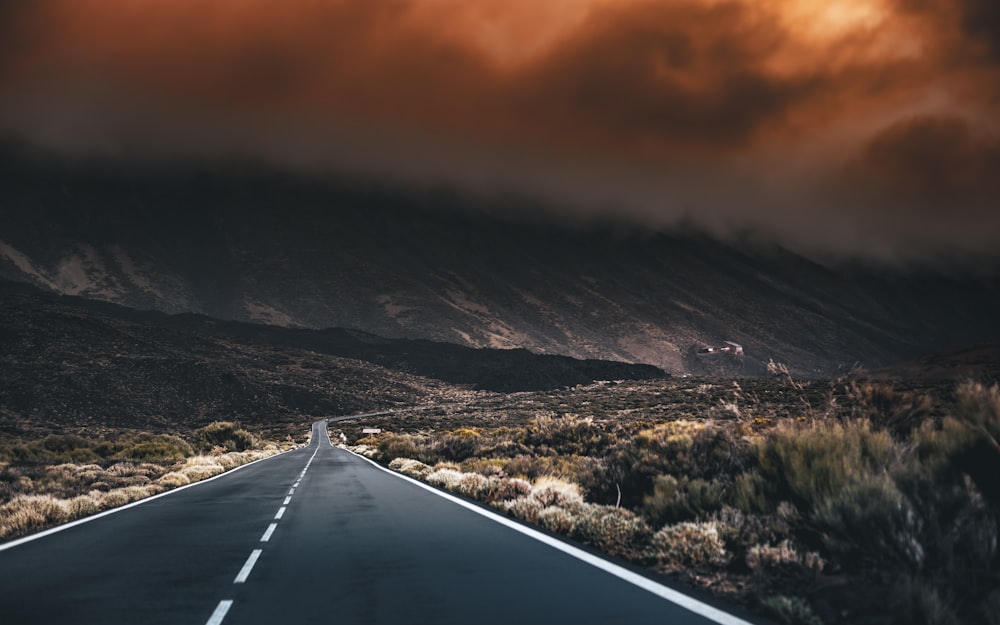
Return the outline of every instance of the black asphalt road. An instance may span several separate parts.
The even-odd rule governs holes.
[[[0,551],[0,624],[144,624],[239,625],[300,623],[347,624],[618,624],[699,625],[713,622],[742,623],[737,619],[710,620],[594,566],[387,472],[345,451],[331,447],[324,423],[317,423],[310,446],[251,465],[218,478],[68,529]],[[267,542],[261,539],[273,523]]]

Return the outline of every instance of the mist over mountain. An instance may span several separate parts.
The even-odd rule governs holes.
[[[218,318],[298,328],[351,328],[387,338],[425,339],[473,347],[524,348],[537,353],[654,364],[673,374],[759,374],[770,358],[787,364],[795,375],[827,375],[854,365],[876,367],[936,349],[999,339],[1000,291],[994,268],[985,265],[973,276],[967,270],[826,265],[761,242],[722,242],[692,231],[656,233],[602,223],[567,222],[532,217],[532,207],[506,199],[468,210],[470,198],[433,190],[424,191],[307,180],[252,169],[170,170],[75,167],[8,160],[3,165],[0,278],[30,283],[50,291],[172,313],[195,312]],[[705,347],[724,347],[727,340],[743,346],[745,354],[698,352]]]

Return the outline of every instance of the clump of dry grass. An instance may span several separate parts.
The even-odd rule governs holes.
[[[12,537],[66,522],[141,499],[162,492],[163,487],[156,485],[122,487],[107,492],[95,491],[67,499],[60,498],[49,495],[27,495],[19,496],[0,506],[0,538]]]
[[[217,475],[232,468],[278,453],[280,449],[274,444],[263,445],[261,449],[225,453],[223,447],[216,447],[213,453],[178,458],[174,451],[180,447],[174,437],[152,437],[138,436],[127,439],[126,444],[93,443],[79,437],[61,438],[48,442],[46,449],[53,448],[60,454],[64,454],[66,445],[78,450],[86,443],[89,449],[114,450],[105,467],[97,462],[78,463],[64,462],[51,465],[4,462],[0,465],[0,485],[4,486],[0,507],[0,538],[11,538],[133,502],[169,489]],[[119,456],[123,449],[139,452],[126,459]],[[154,462],[143,460],[154,456],[159,459]],[[222,427],[221,431],[231,432],[230,428]]]
[[[397,457],[389,463],[389,468],[414,478],[419,479],[424,479],[433,471],[432,467],[417,460],[406,458]]]
[[[717,525],[712,522],[686,522],[665,526],[654,533],[645,554],[656,563],[676,566],[723,567],[727,565],[731,558],[719,533]]]
[[[1000,622],[1000,548],[1000,387],[972,383],[932,396],[895,383],[852,381],[813,382],[785,380],[741,383],[736,398],[731,385],[703,384],[636,398],[631,386],[616,405],[605,389],[583,389],[578,399],[569,391],[531,398],[533,408],[509,409],[519,421],[496,419],[493,427],[469,427],[467,414],[445,426],[439,435],[424,421],[419,432],[363,440],[371,455],[389,463],[397,450],[408,450],[411,463],[394,466],[465,495],[490,501],[507,513],[557,533],[685,575],[694,580],[724,578],[733,582],[712,587],[746,588],[745,597],[780,622],[819,622],[817,614],[847,613],[850,623],[883,623],[905,613],[907,623]],[[738,411],[717,409],[725,401],[738,402]],[[576,416],[585,404],[593,415]]]

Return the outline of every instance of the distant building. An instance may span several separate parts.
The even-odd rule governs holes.
[[[744,354],[744,349],[740,344],[729,341],[725,341],[722,346],[706,346],[699,348],[698,353],[701,354],[707,354],[730,353],[734,355],[743,356]]]

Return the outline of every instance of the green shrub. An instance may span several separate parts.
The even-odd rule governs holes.
[[[544,454],[567,455],[577,455],[584,456],[602,453],[608,446],[611,439],[608,433],[590,418],[581,418],[571,414],[556,418],[550,417],[541,417],[534,420],[524,429],[520,442]]]
[[[434,450],[442,460],[460,462],[480,453],[481,439],[480,434],[474,430],[466,429],[459,429],[454,432],[448,433],[438,437],[434,445]]]
[[[200,443],[199,447],[203,451],[209,451],[217,446],[229,452],[237,452],[255,449],[260,445],[259,439],[249,432],[239,427],[236,423],[219,421],[195,430],[194,434],[195,440]]]
[[[600,474],[594,476],[594,485],[590,490],[596,501],[616,501],[618,487],[622,493],[621,504],[632,509],[640,507],[645,496],[652,491],[655,478],[664,475],[684,476],[692,479],[729,481],[748,470],[752,460],[748,443],[738,433],[735,428],[725,427],[712,423],[679,420],[662,424],[640,432],[633,438],[620,444],[610,451]]]
[[[807,601],[800,597],[790,597],[783,595],[777,595],[762,599],[761,605],[766,615],[783,625],[823,625],[822,620],[815,614]]]
[[[643,517],[656,526],[694,519],[718,511],[723,507],[724,487],[721,482],[715,480],[691,479],[685,476],[679,478],[669,475],[655,477],[652,493],[644,498],[641,510]]]
[[[114,456],[116,458],[144,462],[171,461],[180,460],[191,456],[195,453],[190,444],[178,437],[167,435],[145,435],[131,439],[116,444],[120,448]]]
[[[901,567],[905,570],[919,570],[926,557],[921,529],[922,517],[889,476],[870,476],[869,481],[850,484],[837,493],[818,503],[810,513],[810,521],[823,532],[825,549],[845,568],[858,573],[877,567]]]
[[[765,481],[773,490],[770,498],[775,502],[785,500],[790,501],[801,510],[807,510],[832,497],[836,497],[846,488],[867,482],[875,476],[883,474],[900,456],[903,450],[892,439],[888,432],[874,430],[867,420],[855,420],[843,424],[836,422],[802,425],[794,423],[776,426],[767,437],[755,446],[760,472]]]
[[[886,598],[887,607],[896,615],[897,622],[915,625],[960,625],[966,622],[957,613],[953,606],[955,601],[947,599],[941,595],[941,588],[935,584],[910,576],[904,575],[894,580],[890,592]]]

